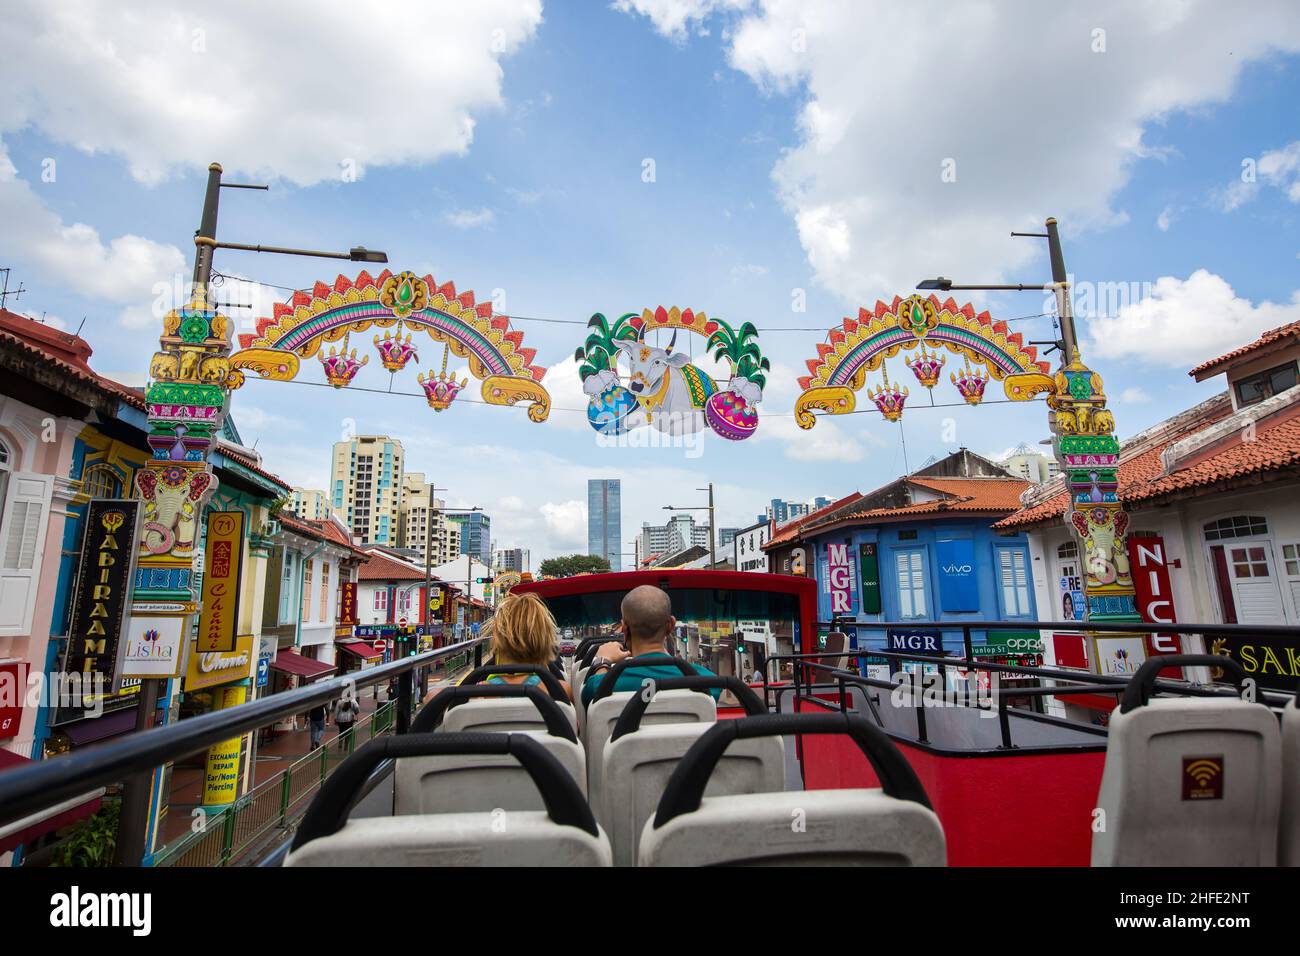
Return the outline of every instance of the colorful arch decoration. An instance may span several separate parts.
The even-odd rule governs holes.
[[[748,321],[736,328],[703,312],[661,307],[623,314],[611,325],[600,312],[590,318],[586,343],[575,352],[584,391],[589,396],[588,421],[601,435],[618,435],[645,425],[670,435],[693,433],[706,427],[730,441],[749,438],[758,427],[758,410],[770,365],[759,349],[757,329]],[[717,361],[727,360],[733,374],[726,383],[718,382],[674,351],[680,331],[705,337],[705,350]],[[672,330],[667,349],[646,342],[648,332]],[[621,355],[628,368],[628,385],[623,384],[617,363]]]
[[[444,348],[441,372],[418,376],[431,409],[444,411],[469,382],[446,373],[449,353],[467,360],[469,373],[482,382],[482,398],[490,404],[505,406],[527,401],[529,419],[542,423],[549,415],[552,399],[541,381],[547,369],[533,364],[535,350],[523,345],[523,332],[511,328],[509,317],[494,312],[490,302],[477,303],[473,292],[458,293],[450,281],[438,286],[431,275],[420,277],[409,271],[394,274],[386,270],[376,278],[363,271],[353,280],[339,274],[332,287],[318,281],[310,294],[298,291],[289,304],[278,303],[271,317],[258,319],[255,333],[239,335],[241,349],[230,357],[227,387],[240,388],[247,370],[267,380],[291,381],[299,374],[302,359],[318,358],[328,382],[336,388],[347,387],[370,358],[349,347],[351,337],[373,328],[385,330],[382,337],[376,332],[372,340],[384,369],[399,372],[412,360],[419,361],[419,340],[411,334],[422,332]]]
[[[987,312],[977,313],[970,304],[959,307],[951,298],[941,304],[936,296],[911,295],[905,298],[895,297],[890,306],[878,301],[873,311],[860,309],[857,319],[847,318],[829,332],[829,342],[818,343],[818,355],[806,363],[811,374],[797,379],[803,391],[795,405],[796,422],[806,430],[816,425],[814,410],[833,415],[855,411],[855,393],[864,387],[867,372],[882,371],[882,384],[866,392],[888,422],[900,420],[910,390],[896,381],[891,383],[884,362],[904,351],[916,353],[904,362],[919,384],[930,390],[938,383],[947,360],[945,351],[962,357],[963,367],[949,372],[951,382],[970,405],[980,404],[989,378],[1002,382],[1007,397],[1017,401],[1028,400],[1056,389],[1048,362],[1038,360],[1036,348],[1024,345],[1020,333],[1009,333],[1005,322],[994,321]]]

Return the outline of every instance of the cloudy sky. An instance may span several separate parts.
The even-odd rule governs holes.
[[[141,385],[162,313],[188,278],[208,162],[221,161],[228,181],[270,183],[270,192],[225,191],[218,236],[229,241],[329,249],[363,245],[388,251],[393,269],[410,269],[496,299],[536,350],[556,406],[547,424],[531,424],[521,410],[464,403],[435,415],[417,394],[414,367],[390,380],[374,356],[355,384],[400,395],[330,390],[313,362],[293,385],[251,381],[232,403],[236,425],[272,469],[297,485],[325,486],[330,443],[349,432],[392,434],[456,506],[482,505],[492,514],[497,545],[531,547],[535,558],[585,548],[586,479],[622,478],[626,550],[642,520],[662,521],[664,504],[695,504],[706,481],[716,484],[721,525],[747,525],[767,500],[867,491],[960,444],[989,455],[1048,436],[1042,406],[953,407],[949,385],[929,396],[914,382],[901,428],[870,413],[825,420],[803,433],[790,416],[803,368],[830,326],[937,273],[965,282],[1042,282],[1050,276],[1042,241],[1008,237],[1056,215],[1062,225],[1085,358],[1103,374],[1124,436],[1212,394],[1222,383],[1193,384],[1186,369],[1300,315],[1300,19],[1293,2],[985,3],[752,0],[621,0],[610,5],[494,0],[465,3],[137,3],[8,3],[0,101],[0,263],[29,291],[9,306],[86,336],[98,371]],[[756,437],[741,444],[711,438],[689,447],[600,447],[587,423],[573,359],[587,318],[664,304],[758,325],[773,365]],[[336,276],[332,261],[218,252],[216,269],[233,277],[220,292],[237,324],[248,325],[291,289]],[[1055,335],[1039,292],[975,299],[1031,339]],[[425,346],[421,364],[437,367],[442,351]]]

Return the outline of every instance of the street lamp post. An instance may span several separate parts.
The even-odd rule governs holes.
[[[678,511],[707,511],[709,516],[709,565],[711,570],[716,563],[716,552],[715,548],[716,538],[715,506],[714,497],[714,487],[711,481],[706,488],[697,488],[696,491],[708,491],[708,504],[704,506],[663,506],[663,510]]]
[[[1047,218],[1044,233],[1013,233],[1011,235],[1047,239],[1053,282],[1039,285],[964,285],[943,277],[921,281],[918,290],[994,290],[999,291],[1052,290],[1057,297],[1060,339],[1050,343],[1062,352],[1055,385],[1048,397],[1054,454],[1061,468],[1068,495],[1066,526],[1073,529],[1085,554],[1083,581],[1084,601],[1083,620],[1138,621],[1133,583],[1128,564],[1126,537],[1128,519],[1116,492],[1097,492],[1101,486],[1117,487],[1120,452],[1112,413],[1107,408],[1101,377],[1082,362],[1079,352],[1068,278],[1056,218]],[[1086,508],[1075,507],[1079,502],[1089,502]],[[1100,574],[1092,571],[1095,566],[1104,569]]]

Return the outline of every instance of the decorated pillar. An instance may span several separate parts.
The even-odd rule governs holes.
[[[1102,378],[1076,358],[1056,372],[1054,392],[1048,397],[1054,451],[1069,492],[1066,520],[1077,536],[1083,556],[1086,618],[1093,621],[1140,622],[1126,544],[1129,519],[1119,500],[1118,470],[1120,449],[1112,413],[1107,409]]]

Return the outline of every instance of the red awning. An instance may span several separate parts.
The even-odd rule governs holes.
[[[8,852],[47,833],[52,832],[93,814],[98,810],[105,790],[102,786],[91,792],[62,802],[0,827],[0,853]],[[0,748],[0,772],[32,763],[30,759]]]
[[[336,642],[336,646],[363,659],[369,660],[383,657],[384,651],[378,650],[370,643],[358,640],[344,642]]]
[[[334,673],[337,669],[335,666],[302,656],[290,651],[282,651],[269,663],[269,667],[283,673],[297,676],[308,682],[323,678]]]

